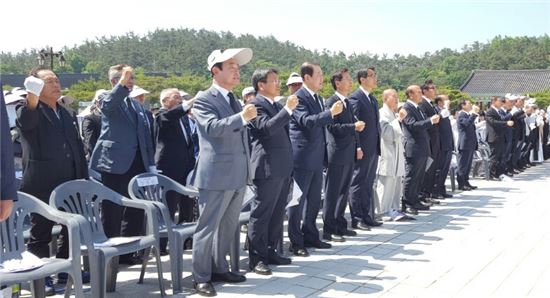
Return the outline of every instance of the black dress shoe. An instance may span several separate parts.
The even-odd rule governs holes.
[[[197,293],[198,294],[202,296],[212,297],[217,295],[217,294],[214,287],[211,282],[207,282],[205,283],[195,283],[194,286]]]
[[[289,251],[293,253],[296,256],[304,257],[308,257],[309,255],[309,253],[305,247],[293,247],[292,243],[289,248]]]
[[[306,247],[313,247],[319,249],[328,249],[332,247],[332,245],[326,242],[320,241],[321,240],[314,242],[309,242],[305,241],[304,243]]]
[[[345,236],[357,236],[357,233],[355,231],[346,229],[345,231],[344,229],[344,231],[340,233],[340,235]]]
[[[352,228],[366,231],[370,231],[372,229],[369,226],[362,222],[357,222],[359,223],[354,223],[352,224]]]
[[[269,255],[268,260],[268,264],[279,265],[288,265],[292,263],[291,258],[279,255],[278,253],[273,253]]]
[[[467,186],[462,186],[458,188],[459,190],[468,191],[472,190],[472,188],[466,185]]]
[[[268,265],[263,262],[264,261],[260,261],[254,266],[253,267],[251,263],[250,265],[250,269],[254,272],[261,275],[271,275],[272,273],[272,272]]]
[[[414,208],[410,207],[404,207],[403,209],[402,207],[402,212],[414,215],[418,215],[418,210]]]
[[[434,194],[432,197],[428,198],[426,198],[424,202],[426,202],[432,205],[432,206],[438,204],[440,204],[440,201],[437,201],[439,200],[432,198],[436,196]]]
[[[479,187],[468,184],[467,186],[473,190],[478,188]]]
[[[231,272],[228,272],[224,273],[212,273],[211,277],[211,281],[216,282],[217,282],[238,283],[246,281],[246,277],[242,275]]]
[[[377,222],[379,221],[374,220],[369,217],[369,218],[366,219],[365,222],[368,226],[374,227],[381,226],[382,224],[382,222]]]
[[[442,196],[445,198],[451,198],[454,196],[452,194],[444,193]]]
[[[343,236],[335,234],[323,234],[323,239],[328,241],[339,242],[345,242],[345,238]]]
[[[426,206],[421,203],[417,203],[411,206],[408,206],[414,208],[412,209],[421,210],[430,210],[430,207],[428,206]]]

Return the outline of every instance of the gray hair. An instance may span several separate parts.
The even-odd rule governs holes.
[[[166,88],[168,89],[163,89],[160,94],[159,99],[162,104],[164,103],[164,99],[168,97],[168,95],[174,92],[178,92],[179,94],[179,90],[176,88]]]

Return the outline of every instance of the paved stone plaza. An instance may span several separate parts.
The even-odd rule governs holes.
[[[441,205],[419,215],[416,221],[396,222],[385,222],[383,226],[368,232],[359,231],[358,237],[348,237],[345,243],[333,243],[333,248],[328,250],[311,250],[311,256],[306,258],[293,258],[293,265],[273,267],[274,275],[266,277],[251,273],[246,274],[247,282],[240,284],[215,284],[219,297],[345,297],[362,297],[366,295],[389,297],[447,297],[451,296],[472,297],[496,296],[501,297],[548,296],[550,292],[550,230],[547,220],[550,216],[550,163],[546,162],[516,177],[514,182],[472,180],[472,184],[479,186],[478,190],[466,192],[455,192],[455,198],[442,201]],[[123,267],[118,277],[117,291],[107,297],[160,297],[154,264],[150,262],[143,285],[136,284],[139,274],[139,266]],[[184,292],[173,297],[200,297],[193,294],[190,266],[191,252],[185,253]],[[169,256],[164,256],[163,261],[165,285],[171,296],[169,265]],[[247,253],[242,251],[241,268],[247,268]]]

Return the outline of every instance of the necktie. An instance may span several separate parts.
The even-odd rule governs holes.
[[[425,115],[419,107],[417,107],[417,109],[421,115],[421,117],[423,120],[427,118],[426,117]]]
[[[134,120],[137,121],[137,113],[133,105],[132,100],[128,97],[127,96],[126,101],[128,108],[128,110],[133,117]]]
[[[323,103],[322,102],[320,98],[317,94],[314,94],[314,97],[318,104],[319,104],[321,111],[325,110],[324,109]]]
[[[276,111],[279,112],[280,110],[278,106],[278,103],[277,102],[273,102],[273,106]]]
[[[238,102],[236,101],[234,96],[232,92],[230,92],[228,93],[229,101],[230,105],[234,113],[239,113],[241,110],[241,108]]]

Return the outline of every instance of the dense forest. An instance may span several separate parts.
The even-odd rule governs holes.
[[[211,51],[218,48],[243,47],[251,47],[254,52],[253,60],[242,69],[242,85],[238,90],[249,83],[251,74],[257,67],[273,67],[279,70],[284,78],[291,72],[299,70],[299,65],[306,60],[320,63],[327,76],[334,71],[346,67],[353,71],[368,66],[376,67],[380,87],[392,87],[398,90],[402,90],[411,84],[418,84],[431,77],[435,83],[448,90],[458,89],[473,69],[550,69],[550,37],[546,35],[538,37],[496,37],[486,43],[476,42],[463,46],[461,50],[443,49],[420,56],[408,55],[368,55],[368,48],[364,48],[364,53],[347,55],[343,52],[321,51],[312,51],[290,42],[281,42],[271,36],[257,37],[250,35],[236,36],[229,32],[215,32],[204,30],[178,29],[152,31],[144,36],[128,33],[123,36],[103,37],[87,41],[80,45],[63,49],[67,63],[63,69],[56,65],[56,72],[83,73],[105,73],[105,80],[85,82],[71,88],[68,92],[79,99],[84,99],[93,93],[93,88],[106,87],[106,71],[110,65],[125,63],[136,67],[140,73],[151,72],[182,73],[182,76],[171,76],[167,78],[138,76],[138,84],[153,91],[153,99],[163,87],[179,87],[191,93],[207,87],[210,80],[206,66],[206,58]],[[0,53],[0,73],[23,74],[36,65],[37,49],[13,53]],[[331,92],[329,84],[325,84],[322,94]]]

